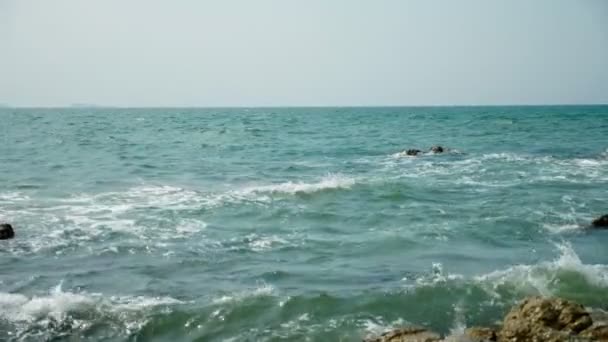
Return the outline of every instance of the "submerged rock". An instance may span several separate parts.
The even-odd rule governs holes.
[[[525,300],[509,312],[504,320],[503,326],[498,336],[500,341],[510,342],[511,341],[564,341],[577,340],[584,341],[584,339],[579,339],[575,336],[592,325],[592,320],[589,314],[582,305],[565,300],[556,298],[547,298],[533,297]]]
[[[406,328],[396,329],[383,334],[380,337],[369,339],[364,340],[364,342],[437,342],[442,340],[439,334],[430,331],[423,328],[409,327],[411,328]]]
[[[432,151],[430,152],[437,153],[443,153],[444,151],[443,147],[438,145],[436,146],[432,146],[430,150]]]
[[[1,225],[0,223],[0,240],[9,239],[13,238],[14,236],[14,231],[11,225],[6,223],[2,223]]]
[[[406,155],[411,156],[415,156],[422,152],[421,151],[416,149],[409,149],[406,151]]]
[[[603,227],[608,228],[608,214],[597,218],[592,221],[592,226],[595,227]]]

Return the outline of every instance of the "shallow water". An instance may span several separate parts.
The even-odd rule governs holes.
[[[0,242],[0,340],[15,341],[63,340],[118,341],[331,341],[355,341],[397,325],[421,324],[444,333],[500,319],[509,306],[528,294],[557,295],[597,308],[608,307],[608,231],[585,230],[592,218],[608,211],[608,106],[568,106],[548,107],[174,109],[0,109],[0,220],[14,224],[16,239]],[[436,143],[451,148],[446,154],[409,157],[400,152],[410,148],[427,149]]]

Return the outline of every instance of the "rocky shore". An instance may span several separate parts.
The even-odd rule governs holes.
[[[493,327],[474,327],[467,329],[460,336],[452,335],[443,337],[439,334],[421,327],[411,327],[396,329],[385,333],[380,336],[364,340],[364,342],[486,342],[494,341],[501,342],[550,342],[573,341],[579,342],[600,341],[608,341],[608,321],[595,317],[581,305],[564,299],[554,298],[530,297],[513,307],[503,320],[502,325]]]

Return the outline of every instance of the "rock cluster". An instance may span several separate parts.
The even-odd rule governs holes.
[[[525,300],[510,311],[504,319],[503,326],[499,333],[499,340],[512,342],[525,340],[536,341],[567,341],[574,337],[588,328],[593,324],[590,314],[586,311],[582,305],[571,302],[561,299],[551,299],[536,297],[532,297]]]
[[[459,337],[449,336],[442,339],[440,335],[423,328],[405,328],[393,330],[375,338],[364,340],[364,342],[433,342],[446,341],[489,342],[493,341],[500,342],[559,342],[574,341],[579,342],[608,341],[608,325],[594,324],[591,316],[582,305],[562,299],[556,298],[531,297],[526,299],[512,309],[505,317],[502,326],[494,328],[482,327],[477,327],[466,329],[464,335]]]
[[[443,153],[444,152],[444,148],[442,146],[436,145],[437,146],[432,146],[429,151],[435,154]],[[407,150],[406,150],[405,154],[409,156],[416,156],[421,153],[424,152],[418,149],[409,149]]]

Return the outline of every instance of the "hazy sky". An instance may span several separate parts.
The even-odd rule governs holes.
[[[79,103],[122,106],[412,105],[582,103],[608,103],[608,0],[472,0],[468,1],[346,0],[165,0],[0,0],[0,103],[23,106],[58,106]]]

